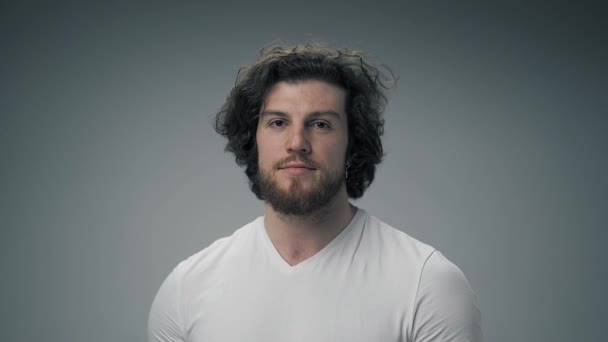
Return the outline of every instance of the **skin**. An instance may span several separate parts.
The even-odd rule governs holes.
[[[344,177],[345,159],[348,142],[348,127],[345,105],[346,94],[344,89],[322,81],[310,80],[298,82],[279,82],[270,89],[261,108],[256,135],[260,169],[272,176],[281,189],[293,193],[308,191],[318,185],[319,177],[323,174]],[[278,252],[289,265],[293,266],[311,257],[321,250],[347,226],[357,209],[349,203],[345,183],[343,183],[340,189],[327,206],[307,216],[287,215],[277,212],[267,202],[265,208],[265,225],[267,233]],[[304,161],[308,168],[286,166]]]

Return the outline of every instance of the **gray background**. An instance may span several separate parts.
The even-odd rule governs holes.
[[[262,214],[262,204],[249,192],[244,174],[223,151],[224,141],[212,131],[211,120],[231,88],[239,66],[254,61],[259,48],[278,38],[296,43],[324,40],[337,47],[356,47],[391,67],[402,77],[386,112],[386,159],[377,172],[377,180],[357,205],[440,250],[464,271],[477,295],[487,341],[600,341],[605,335],[608,276],[606,267],[608,163],[606,12],[597,4],[476,4],[429,2],[419,5],[355,3],[336,5],[303,1],[291,4],[242,5],[171,4],[138,6],[114,5],[0,4],[0,202],[2,293],[0,341],[144,341],[149,307],[164,277],[181,260]]]

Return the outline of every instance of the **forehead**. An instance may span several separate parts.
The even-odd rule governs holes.
[[[270,88],[264,100],[262,111],[279,111],[291,114],[306,114],[314,112],[333,111],[345,116],[345,107],[346,91],[342,88],[333,84],[324,81],[312,80],[292,82],[281,81],[275,84]]]

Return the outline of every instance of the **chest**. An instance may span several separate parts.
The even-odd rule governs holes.
[[[235,277],[201,289],[191,297],[192,301],[186,304],[188,315],[187,322],[189,339],[193,342],[234,341],[337,341],[403,341],[403,329],[409,309],[404,289],[382,280],[368,281],[346,277],[309,278],[305,277],[267,277],[248,279]]]

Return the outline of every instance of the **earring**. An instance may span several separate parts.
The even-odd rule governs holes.
[[[350,167],[350,162],[348,162],[346,163],[345,174],[345,179],[348,179],[348,171]]]

